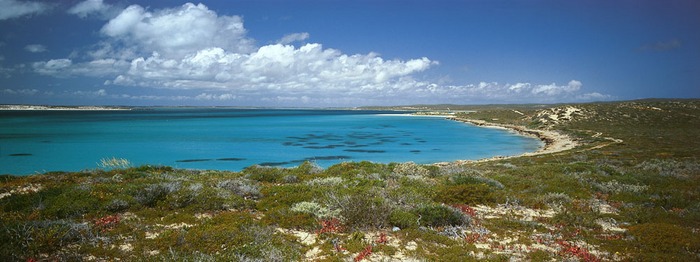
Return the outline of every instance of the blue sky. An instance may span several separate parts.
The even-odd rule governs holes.
[[[45,1],[0,0],[0,104],[110,105],[218,105],[241,106],[300,106],[309,107],[453,103],[457,104],[578,102],[648,98],[700,98],[700,9],[700,1],[691,1],[320,1],[131,1],[125,0]]]

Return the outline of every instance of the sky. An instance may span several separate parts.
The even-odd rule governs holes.
[[[545,0],[511,1],[500,0],[358,1],[317,0],[313,1],[227,0],[192,2],[169,0],[146,1],[128,0],[72,0],[56,1],[0,0],[0,104],[105,105],[339,107],[378,105],[445,104],[561,103],[661,98],[700,98],[700,1],[614,0],[549,1]]]

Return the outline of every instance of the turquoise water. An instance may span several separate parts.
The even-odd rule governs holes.
[[[502,155],[513,155],[537,150],[542,143],[537,139],[520,136],[504,130],[483,128],[441,118],[400,115],[396,112],[347,110],[217,109],[202,108],[184,109],[157,108],[146,110],[114,111],[0,111],[0,174],[24,175],[52,171],[75,171],[96,168],[101,159],[114,157],[127,159],[134,165],[164,165],[181,168],[229,170],[237,171],[255,164],[286,167],[298,165],[304,161],[313,161],[324,167],[344,161],[402,162],[431,163],[464,159],[478,159]]]

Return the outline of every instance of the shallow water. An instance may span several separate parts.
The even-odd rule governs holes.
[[[313,161],[324,167],[344,161],[402,162],[431,163],[464,159],[478,159],[496,156],[514,155],[537,150],[541,144],[539,140],[514,134],[505,130],[482,128],[441,118],[400,115],[396,112],[344,110],[301,110],[181,108],[159,108],[147,110],[115,111],[0,111],[0,174],[15,174],[22,175],[50,171],[74,171],[96,168],[101,159],[114,157],[127,159],[134,165],[164,165],[183,168],[231,170],[236,171],[255,164],[274,166],[295,166],[305,161]]]

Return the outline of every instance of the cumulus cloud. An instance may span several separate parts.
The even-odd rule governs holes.
[[[219,16],[202,4],[195,5],[188,3],[178,8],[165,9],[154,12],[150,12],[138,5],[132,5],[128,7],[102,27],[101,31],[104,35],[120,41],[125,45],[134,45],[140,51],[147,53],[156,52],[167,57],[180,58],[203,49],[216,47],[225,49],[230,52],[241,53],[247,53],[254,50],[253,40],[247,38],[242,18],[238,16]]]
[[[156,53],[148,57],[140,57],[133,60],[127,73],[115,77],[113,84],[153,86],[176,89],[228,89],[241,91],[262,90],[284,90],[288,92],[316,92],[321,89],[341,91],[343,89],[373,86],[377,89],[383,89],[382,84],[396,78],[425,70],[436,63],[426,58],[414,59],[409,61],[385,60],[373,54],[348,56],[335,49],[325,49],[319,44],[309,44],[296,48],[290,45],[275,44],[261,47],[256,51],[250,54],[230,53],[220,48],[203,49],[180,60],[169,59]]]
[[[0,20],[4,20],[22,17],[23,16],[42,13],[46,11],[50,8],[48,4],[37,2],[32,2],[12,0],[0,0]]]
[[[86,0],[79,3],[70,8],[67,12],[78,16],[84,18],[91,16],[96,16],[102,18],[108,19],[113,17],[117,15],[120,11],[118,7],[108,4],[104,3],[103,0]]]
[[[301,32],[303,33],[296,33],[288,34],[284,36],[279,40],[277,42],[278,44],[282,44],[284,45],[289,44],[294,42],[303,41],[309,38],[309,33],[305,32]]]
[[[36,53],[44,52],[48,50],[47,49],[45,46],[38,44],[33,44],[29,45],[26,45],[24,49],[29,52]]]

